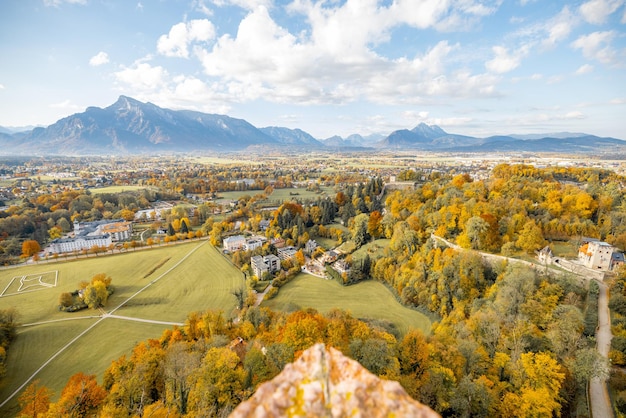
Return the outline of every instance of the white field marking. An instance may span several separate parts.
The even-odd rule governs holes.
[[[0,297],[9,296],[43,290],[46,288],[52,288],[57,286],[58,282],[58,270],[53,271],[49,271],[41,273],[37,275],[19,276],[15,276],[0,294]],[[20,285],[16,293],[5,293],[13,283],[18,277],[20,280]],[[53,283],[49,283],[45,281],[44,276],[50,274],[54,274],[54,278]],[[31,284],[28,283],[35,280],[38,282]],[[30,290],[27,290],[32,287],[38,287]]]
[[[0,293],[0,297],[4,296],[7,290],[12,284],[18,276],[14,276],[16,277],[13,277],[7,286],[3,289],[2,293]],[[24,277],[23,275],[22,278]]]

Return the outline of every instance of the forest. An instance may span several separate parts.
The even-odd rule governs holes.
[[[487,179],[474,179],[468,174],[422,172],[418,169],[403,170],[398,178],[417,181],[413,190],[383,192],[384,182],[380,176],[353,176],[334,183],[337,194],[304,202],[295,197],[272,212],[260,210],[255,204],[272,185],[260,181],[258,194],[242,198],[228,215],[216,218],[209,209],[200,209],[191,224],[204,231],[216,246],[227,236],[247,231],[281,238],[301,250],[309,239],[326,238],[338,244],[350,242],[354,250],[382,238],[389,241],[382,254],[359,260],[347,257],[354,269],[336,279],[346,286],[368,279],[383,282],[402,303],[427,314],[434,320],[430,334],[415,330],[402,335],[384,322],[352,317],[350,313],[337,310],[325,315],[310,309],[279,313],[246,302],[236,323],[224,311],[191,312],[184,326],[167,331],[159,338],[138,343],[132,353],[113,362],[104,376],[75,375],[54,403],[52,394],[36,382],[23,393],[20,402],[24,416],[65,416],[78,409],[84,417],[93,415],[121,417],[162,416],[175,417],[224,416],[312,344],[320,341],[337,348],[377,375],[399,381],[409,394],[445,416],[524,417],[589,416],[585,385],[592,377],[611,377],[619,410],[626,413],[626,381],[596,352],[594,335],[597,324],[597,283],[583,281],[569,273],[502,262],[488,262],[477,251],[533,260],[534,252],[546,246],[576,249],[584,236],[600,239],[623,251],[626,247],[626,227],[624,178],[606,169],[496,165]],[[144,207],[154,196],[141,196],[134,202],[113,202],[113,198],[63,192],[5,212],[0,231],[7,231],[3,249],[14,234],[33,239],[78,217],[115,216]],[[626,365],[626,270],[618,269],[609,281],[611,288],[611,308],[615,316],[612,364]],[[253,282],[249,262],[251,254],[275,252],[269,243],[255,252],[235,252],[233,261]],[[178,182],[186,189],[202,188],[197,177],[191,175]],[[469,251],[458,251],[431,240],[433,233]],[[30,235],[17,227],[21,216],[34,223]],[[263,232],[260,220],[270,221]],[[289,278],[279,276],[280,286]],[[162,193],[175,193],[170,187]]]

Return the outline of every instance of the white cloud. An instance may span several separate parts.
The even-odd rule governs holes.
[[[542,40],[542,47],[551,48],[553,47],[558,43],[568,38],[573,29],[578,23],[579,19],[571,12],[566,5],[558,14],[546,22],[545,26],[545,30],[548,36]]]
[[[76,112],[82,110],[83,108],[79,106],[74,104],[68,99],[61,102],[50,104],[49,107],[55,109],[60,109],[64,111],[71,111]]]
[[[6,87],[2,84],[0,84],[0,90],[6,89],[4,88]]]
[[[109,58],[107,53],[102,51],[90,58],[89,63],[89,65],[94,66],[99,66],[105,64],[109,62]]]
[[[590,34],[581,36],[574,41],[571,45],[576,49],[581,49],[584,57],[588,59],[593,59],[605,64],[617,64],[617,55],[615,50],[611,47],[611,43],[618,33],[614,31],[603,31],[601,32],[594,32]]]
[[[576,70],[575,74],[577,75],[581,75],[588,74],[592,72],[593,72],[594,68],[592,65],[588,64],[584,64]]]
[[[374,51],[374,47],[388,40],[390,28],[399,25],[431,26],[437,24],[442,1],[421,2],[421,13],[415,13],[406,0],[399,1],[387,8],[379,7],[376,0],[359,1],[349,0],[340,7],[329,8],[303,0],[297,0],[289,6],[289,12],[305,14],[311,26],[311,31],[295,36],[274,21],[265,7],[258,7],[241,21],[235,36],[225,35],[218,38],[211,49],[196,46],[193,51],[203,65],[206,74],[222,80],[222,90],[237,100],[252,100],[262,97],[267,100],[284,103],[345,103],[362,99],[380,103],[423,103],[428,96],[439,95],[462,97],[471,95],[490,96],[495,94],[496,78],[490,75],[471,74],[450,57],[451,52],[460,46],[441,41],[416,57],[385,58]],[[468,13],[488,13],[481,8],[473,9],[468,6]]]
[[[626,104],[626,98],[615,98],[610,101],[610,104],[619,105]]]
[[[520,65],[522,57],[525,55],[525,51],[521,50],[510,54],[507,48],[499,46],[494,46],[492,50],[496,56],[484,64],[487,70],[493,73],[500,74],[506,73],[512,71]]]
[[[215,29],[212,23],[206,19],[197,19],[186,23],[182,22],[175,25],[171,28],[168,35],[162,35],[157,42],[157,48],[158,52],[164,55],[174,57],[188,58],[189,54],[188,46],[195,41],[200,41],[205,42],[211,40],[215,37]]]
[[[236,6],[245,9],[249,10],[253,10],[260,6],[267,7],[271,7],[274,0],[212,0],[212,3],[219,7],[230,6]]]
[[[605,23],[609,16],[619,9],[625,2],[625,0],[590,0],[581,5],[579,9],[581,15],[586,22],[594,24],[601,24]]]
[[[119,82],[126,84],[134,90],[137,91],[153,91],[166,85],[168,81],[168,73],[163,67],[159,66],[154,67],[145,62],[136,62],[130,67],[122,67],[123,69],[114,73],[115,79]]]
[[[86,0],[43,0],[44,5],[50,7],[50,6],[57,7],[58,7],[64,3],[73,4],[86,4]]]

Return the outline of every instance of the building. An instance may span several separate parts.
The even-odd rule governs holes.
[[[348,273],[350,270],[350,266],[346,261],[342,259],[335,262],[333,266],[335,270],[341,274],[344,273]]]
[[[59,238],[52,241],[49,247],[49,252],[55,254],[71,252],[77,251],[88,250],[95,246],[107,248],[112,244],[111,236],[107,234],[91,235],[88,235],[71,238]]]
[[[265,272],[273,273],[280,270],[280,259],[275,255],[271,254],[266,256],[255,256],[251,257],[251,267],[254,275],[258,278],[262,278]]]
[[[131,222],[124,221],[120,222],[117,222],[105,224],[99,227],[99,231],[103,234],[109,234],[113,242],[129,240],[131,237],[133,228]]]
[[[74,237],[59,238],[52,241],[48,248],[49,252],[55,254],[78,251],[88,250],[96,246],[103,248],[108,248],[113,242],[127,240],[131,238],[132,232],[132,223],[121,219],[114,220],[104,220],[89,222],[74,222]]]
[[[593,239],[590,239],[580,247],[578,257],[584,266],[588,268],[600,270],[610,270],[611,266],[612,255],[616,249],[608,243]]]
[[[234,251],[241,250],[246,244],[246,239],[241,235],[237,235],[235,236],[228,237],[223,240],[223,249],[233,252]]]
[[[247,251],[251,251],[256,249],[262,247],[263,243],[263,241],[257,238],[254,238],[247,240],[245,244],[244,245],[244,250]]]
[[[113,220],[103,220],[88,222],[82,222],[74,221],[74,237],[85,236],[89,236],[109,234],[114,242],[117,241],[121,241],[130,239],[133,231],[132,222],[125,221],[124,219],[117,219]]]
[[[277,249],[278,256],[282,261],[288,260],[294,257],[297,251],[295,247],[291,246],[287,246],[287,247]]]
[[[319,245],[318,245],[316,241],[312,240],[309,240],[305,245],[305,252],[308,254],[312,254]]]
[[[264,231],[268,229],[270,225],[270,221],[266,219],[264,219],[259,222],[259,227],[261,231]]]

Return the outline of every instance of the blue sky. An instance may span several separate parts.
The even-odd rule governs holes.
[[[274,126],[300,128],[321,139],[334,135],[389,133],[397,129],[411,128],[422,122],[439,125],[448,132],[479,136],[513,133],[583,132],[626,139],[626,0],[549,1],[545,0],[292,0],[4,0],[0,2],[0,126],[47,125],[90,106],[107,107],[121,94],[173,109],[191,109],[246,119],[257,127]]]

